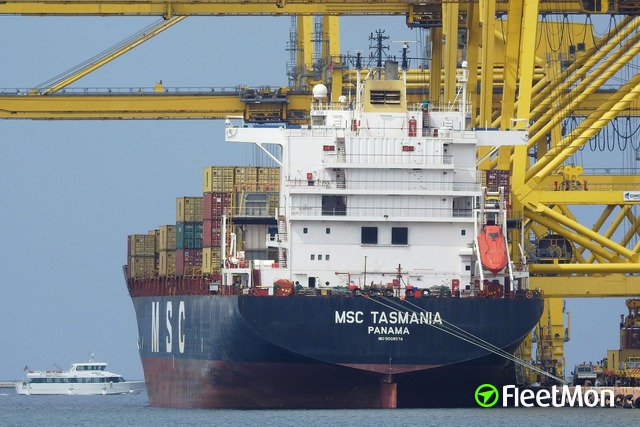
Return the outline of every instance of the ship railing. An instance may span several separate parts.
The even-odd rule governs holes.
[[[310,110],[311,115],[323,115],[323,111],[356,111],[354,107],[356,103],[347,101],[346,103],[312,103]],[[424,111],[423,103],[409,103],[407,106],[407,112],[420,112]],[[435,111],[441,111],[437,109],[436,109]],[[442,111],[449,111],[448,109]]]
[[[293,127],[287,128],[287,135],[290,137],[325,137],[334,138],[338,136],[350,135],[358,137],[367,137],[371,138],[384,137],[400,137],[409,140],[415,140],[427,138],[444,139],[452,139],[454,135],[454,131],[450,129],[438,128],[420,128],[421,132],[413,136],[409,136],[406,127],[401,126],[395,127],[391,126],[387,127],[363,127],[356,130],[352,130],[350,125],[345,121],[338,125],[307,128],[301,128]],[[460,132],[456,131],[456,135],[460,135],[465,139],[471,139],[475,137],[475,133],[471,131]],[[362,131],[369,131],[376,134],[366,135]]]
[[[451,129],[440,128],[434,127],[429,127],[425,128],[422,128],[421,136],[425,138],[448,139],[453,138],[454,131]],[[464,139],[470,139],[475,138],[475,134],[473,131],[469,131],[461,132],[457,131],[455,132]],[[420,138],[418,135],[415,137]]]
[[[457,113],[460,112],[460,102],[432,102],[428,103],[428,105],[423,102],[419,102],[415,103],[410,103],[407,107],[409,111],[419,111],[438,112],[442,112],[449,113],[453,112]],[[470,110],[471,104],[467,102],[465,106],[465,111],[468,113]]]
[[[316,191],[319,189],[334,189],[360,191],[405,191],[409,192],[424,191],[438,192],[439,195],[443,192],[475,192],[479,193],[481,190],[480,184],[475,182],[453,182],[427,181],[415,179],[399,180],[360,180],[318,179],[310,180],[286,177],[287,185],[298,190],[308,189],[310,191]]]
[[[558,174],[550,184],[537,186],[539,189],[547,191],[640,191],[640,185],[631,179],[632,175],[637,175],[637,168],[584,168],[583,173],[569,178],[566,178]],[[590,179],[592,175],[599,176],[614,176],[619,177],[612,183],[599,183],[591,182]],[[618,178],[628,176],[628,180]]]
[[[322,115],[326,111],[354,111],[354,103],[348,102],[344,104],[338,103],[312,103],[310,110],[310,115]]]
[[[627,183],[618,182],[614,183],[591,183],[588,176],[582,176],[577,180],[567,180],[557,179],[553,184],[537,186],[538,189],[548,191],[599,191],[603,192],[620,191],[640,191],[640,183],[630,181]]]
[[[416,102],[414,103],[408,103],[407,106],[407,110],[411,112],[411,111],[416,112],[420,112],[428,110],[428,105],[423,102]]]
[[[386,207],[333,207],[331,208],[319,206],[299,205],[291,205],[290,217],[317,217],[338,216],[348,218],[368,218],[372,219],[379,218],[383,218],[391,220],[395,218],[409,219],[413,219],[417,221],[424,221],[430,219],[469,218],[473,218],[473,209],[433,208]]]
[[[288,136],[293,137],[330,137],[335,138],[338,134],[342,135],[345,131],[345,128],[323,127],[316,127],[312,128],[288,128],[287,130]]]
[[[393,166],[397,165],[420,166],[446,166],[453,165],[453,155],[432,154],[419,154],[414,151],[407,151],[400,154],[381,154],[359,153],[343,153],[339,154],[334,151],[325,152],[324,158],[329,167],[333,164],[343,167],[350,165],[359,165],[363,164],[376,165],[388,165]]]
[[[163,87],[159,88],[155,87],[140,87],[67,87],[54,93],[48,93],[47,96],[82,95],[142,95],[198,95],[209,96],[213,94],[220,95],[239,95],[243,92],[237,87]],[[27,96],[36,94],[42,89],[36,88],[0,88],[0,96]]]
[[[228,208],[231,215],[235,217],[241,217],[262,218],[260,217],[269,218],[273,218],[274,207],[272,206],[241,207]]]
[[[459,113],[459,104],[457,101],[455,104],[450,102],[445,103],[435,102],[431,102],[427,105],[423,102],[408,103],[407,108],[408,111],[420,112],[439,113]],[[466,104],[470,105],[469,103]]]

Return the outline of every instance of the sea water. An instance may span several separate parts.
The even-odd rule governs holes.
[[[137,427],[192,426],[240,426],[273,427],[296,426],[306,427],[323,426],[378,426],[383,427],[422,426],[481,426],[485,427],[500,426],[534,427],[547,426],[631,426],[640,424],[640,409],[606,408],[482,408],[456,409],[380,409],[358,410],[220,410],[158,408],[149,406],[146,394],[110,396],[19,396],[11,389],[0,389],[0,427],[25,426],[50,427],[65,426],[116,427],[133,426]]]

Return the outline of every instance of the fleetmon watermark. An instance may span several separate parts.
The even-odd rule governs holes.
[[[482,407],[491,407],[495,405],[499,400],[499,396],[498,389],[494,386],[490,384],[482,384],[476,389],[475,394],[475,400],[478,405]]]
[[[613,390],[606,389],[598,390],[590,388],[583,389],[580,385],[570,387],[566,385],[535,389],[520,389],[512,384],[503,386],[501,392],[493,384],[481,384],[475,391],[475,400],[478,406],[486,408],[496,406],[500,401],[503,407],[586,407],[614,407],[615,403]]]

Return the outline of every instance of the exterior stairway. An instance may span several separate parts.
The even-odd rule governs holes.
[[[278,242],[287,242],[288,238],[286,224],[286,217],[282,215],[278,215]],[[287,249],[283,247],[278,247],[278,264],[280,268],[285,268],[287,259],[286,254]]]
[[[336,141],[337,151],[337,163],[346,163],[345,141],[344,137],[337,137]],[[336,169],[336,183],[338,189],[346,189],[346,174],[344,169]]]

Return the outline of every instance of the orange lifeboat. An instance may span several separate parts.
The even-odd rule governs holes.
[[[478,236],[478,243],[480,254],[480,259],[484,267],[496,275],[507,265],[508,260],[506,250],[505,238],[499,226],[495,225],[485,225]]]
[[[288,296],[293,294],[294,288],[294,284],[290,279],[281,278],[274,281],[274,294],[277,296]]]

